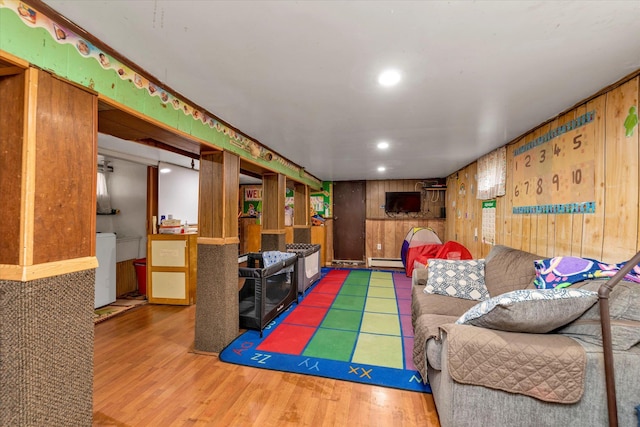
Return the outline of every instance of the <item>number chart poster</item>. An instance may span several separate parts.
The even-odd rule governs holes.
[[[513,214],[558,214],[595,213],[595,127],[592,123],[596,115],[596,111],[591,111],[515,149],[514,153],[512,194],[513,198]]]

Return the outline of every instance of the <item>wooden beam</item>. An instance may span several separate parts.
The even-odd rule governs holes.
[[[3,67],[5,68],[0,68],[0,77],[5,76],[19,74],[23,72],[24,72],[24,68],[16,67]]]
[[[294,183],[294,220],[293,222],[294,226],[309,226],[310,208],[309,188],[306,184]]]
[[[238,239],[238,224],[237,213],[239,196],[238,192],[239,182],[239,157],[232,153],[223,151],[203,154],[200,160],[200,185],[199,208],[199,234],[201,238],[230,239]],[[201,243],[214,243],[217,241],[201,239]]]
[[[285,182],[285,176],[281,174],[269,173],[263,175],[263,208],[262,215],[263,235],[270,231],[279,231],[284,230],[284,218],[285,196],[286,189]]]

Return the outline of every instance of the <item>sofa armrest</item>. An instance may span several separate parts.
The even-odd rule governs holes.
[[[425,268],[417,268],[413,270],[412,277],[412,285],[415,286],[419,285],[423,286],[426,285],[428,276],[428,270]]]

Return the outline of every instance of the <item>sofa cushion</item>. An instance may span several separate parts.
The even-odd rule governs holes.
[[[431,293],[450,296],[458,298],[481,301],[490,298],[484,281],[484,268],[485,264],[484,259],[476,260],[459,260],[437,259],[428,259],[428,277],[425,289],[425,293]]]
[[[543,258],[537,255],[500,245],[493,247],[486,259],[485,272],[485,284],[491,297],[518,289],[530,289],[534,288],[533,281],[535,274],[534,261]]]
[[[481,327],[505,331],[536,333],[546,333],[565,325],[578,317],[597,302],[597,293],[587,290],[558,288],[545,290],[516,290],[490,299],[477,304],[459,318],[455,323],[460,324],[468,324]]]
[[[412,289],[412,306],[411,310],[412,316],[412,321],[415,328],[415,320],[423,315],[429,314],[438,315],[454,316],[454,321],[478,302],[476,301],[457,298],[443,295],[433,294],[428,294],[423,292],[425,286],[414,286]]]
[[[611,321],[612,345],[613,349],[626,351],[640,342],[640,284],[627,281],[621,281],[614,287],[609,296],[609,309]],[[600,308],[598,303],[585,312],[580,318],[557,332],[593,344],[602,345],[602,335],[599,312]],[[593,291],[597,291],[600,286],[607,282],[604,280],[592,280],[572,285],[569,289],[577,289]]]

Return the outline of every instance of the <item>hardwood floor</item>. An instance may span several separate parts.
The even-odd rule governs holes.
[[[221,362],[216,355],[197,354],[192,351],[195,307],[145,305],[95,325],[94,390],[94,426],[366,426],[405,426],[440,427],[431,395],[308,376],[233,365]]]

